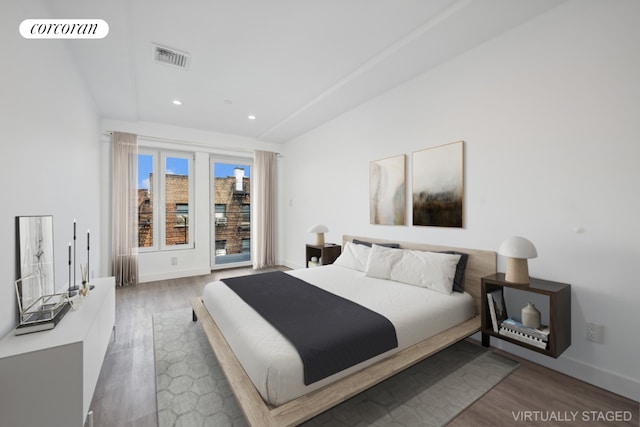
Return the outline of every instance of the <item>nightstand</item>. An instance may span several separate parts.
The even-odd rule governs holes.
[[[317,257],[321,265],[326,265],[331,264],[340,256],[341,252],[341,247],[340,245],[328,243],[324,245],[317,245],[307,244],[305,258],[306,256],[306,267],[309,267],[309,262],[312,257]]]
[[[556,358],[571,345],[571,285],[569,284],[531,278],[529,285],[506,282],[504,273],[498,273],[490,276],[483,277],[481,281],[481,322],[482,344],[487,348],[490,343],[490,337],[495,337],[529,349],[551,357]],[[537,294],[546,296],[548,301],[548,318],[549,334],[548,345],[546,349],[539,348],[514,338],[497,333],[493,330],[487,297],[487,293],[496,290],[504,291],[506,287],[512,292],[521,292]]]

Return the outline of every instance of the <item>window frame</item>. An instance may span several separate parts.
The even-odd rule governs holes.
[[[249,179],[249,182],[252,183],[255,165],[252,157],[226,155],[214,153],[210,154],[209,163],[210,168],[209,175],[210,194],[209,209],[211,217],[210,242],[211,240],[210,261],[211,269],[215,270],[223,268],[229,268],[252,265],[253,259],[253,248],[251,244],[248,252],[249,258],[245,261],[223,261],[220,259],[221,255],[216,255],[216,251],[215,242],[218,241],[225,227],[218,226],[214,225],[217,217],[215,210],[216,179],[215,174],[217,164],[224,164],[239,165],[249,167],[249,172],[245,171],[244,177]],[[233,210],[225,209],[225,216],[229,222],[225,224],[227,228],[232,222],[229,218],[234,215]],[[253,222],[253,203],[249,203],[249,219]],[[248,229],[250,242],[254,232],[252,229]],[[242,211],[238,213],[242,217]],[[242,189],[246,192],[246,187]],[[252,223],[250,222],[246,226]]]
[[[148,247],[138,247],[139,253],[146,253],[187,249],[192,249],[196,246],[194,242],[195,212],[194,184],[195,178],[194,171],[195,153],[187,151],[166,150],[147,146],[139,146],[138,154],[152,156],[152,181],[149,189],[153,189],[152,198],[153,223],[152,230],[152,245]],[[167,233],[166,190],[166,162],[168,158],[177,158],[187,160],[188,188],[188,202],[189,210],[187,219],[188,229],[188,243],[171,245],[166,243]],[[170,227],[175,227],[176,223],[171,223]]]

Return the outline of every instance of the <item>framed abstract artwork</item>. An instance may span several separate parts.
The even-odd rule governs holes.
[[[460,141],[415,152],[412,159],[412,181],[413,185],[412,198],[413,225],[422,226],[463,227],[463,217],[464,181],[463,173],[464,167],[464,141]]]
[[[24,310],[40,303],[42,295],[53,295],[55,291],[53,240],[53,221],[52,216],[18,216],[16,220],[17,271],[20,284],[17,290],[20,305]]]
[[[406,158],[405,154],[397,156],[370,162],[370,191],[369,195],[370,205],[370,224],[393,225],[406,225],[406,174],[405,170]]]

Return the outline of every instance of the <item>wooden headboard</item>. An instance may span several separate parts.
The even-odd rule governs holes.
[[[496,273],[496,253],[492,251],[464,248],[444,246],[426,244],[422,243],[413,243],[356,236],[343,235],[343,246],[354,239],[375,243],[398,243],[400,248],[424,251],[455,251],[465,253],[469,255],[464,276],[464,286],[465,292],[469,293],[474,299],[476,306],[476,314],[480,314],[480,307],[481,279],[482,277]]]

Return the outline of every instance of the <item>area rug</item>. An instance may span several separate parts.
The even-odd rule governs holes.
[[[504,378],[518,366],[517,362],[507,359],[476,345],[462,341],[440,352],[303,424],[304,427],[323,426],[408,426],[425,427],[445,425]],[[191,309],[154,314],[153,323],[158,419],[158,427],[175,426],[198,426],[235,427],[248,426],[244,418],[200,324],[192,321]]]

